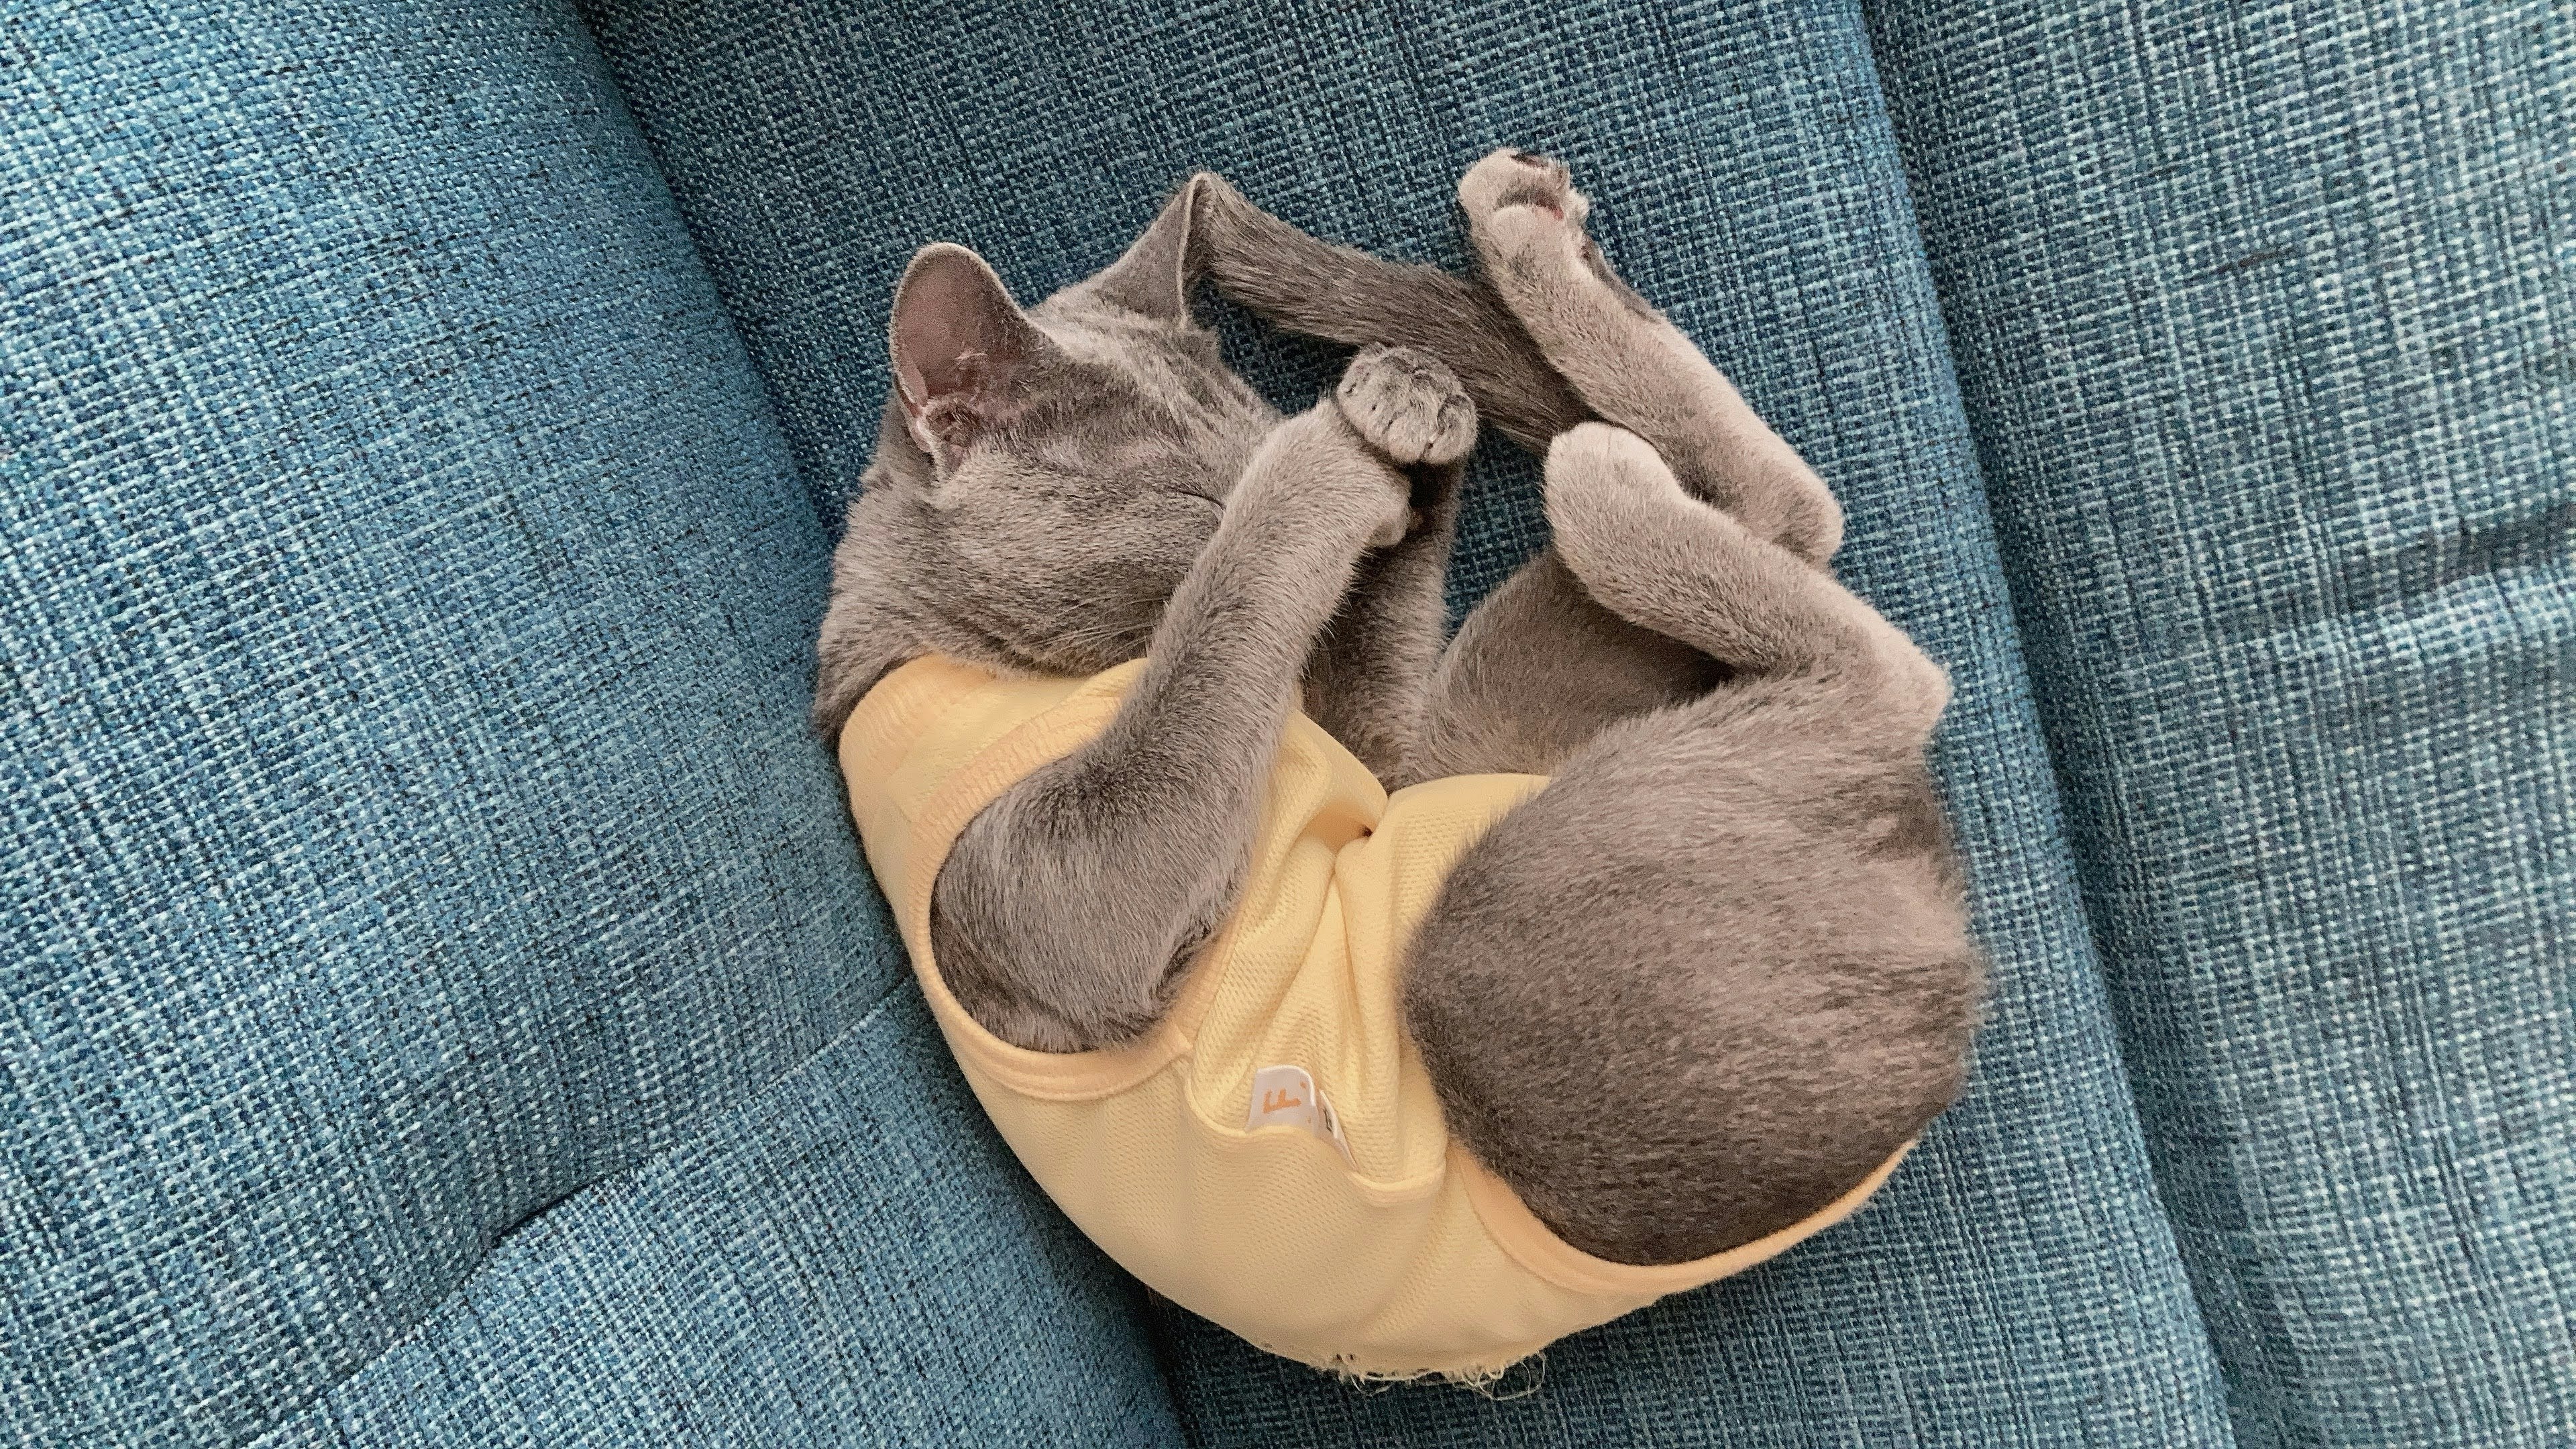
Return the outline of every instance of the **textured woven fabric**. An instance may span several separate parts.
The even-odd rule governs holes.
[[[1071,14],[983,4],[804,11],[748,0],[600,4],[587,11],[761,368],[798,457],[830,515],[863,468],[886,384],[882,332],[890,288],[912,247],[938,237],[977,243],[1031,297],[1105,263],[1189,168],[1213,165],[1300,225],[1377,250],[1455,261],[1449,190],[1468,160],[1506,139],[1566,154],[1595,194],[1607,246],[1835,484],[1851,510],[1848,574],[1953,667],[1961,690],[1938,752],[1977,882],[1979,923],[1996,956],[1998,993],[1973,1089],[1867,1212],[1771,1265],[1560,1344],[1535,1392],[1501,1403],[1434,1386],[1363,1393],[1258,1352],[1183,1313],[1163,1316],[1170,1367],[1195,1441],[1211,1444],[2226,1444],[2217,1372],[2151,1186],[2077,896],[1938,315],[1856,12],[1836,7],[1096,5]],[[1537,536],[1526,467],[1479,469],[1459,575],[1462,594],[1486,585]],[[1285,403],[1309,398],[1331,371],[1321,351],[1263,341],[1244,360]]]
[[[665,1156],[575,1197],[514,1234],[417,1331],[258,1444],[258,1449],[422,1449],[510,1445],[653,1449],[668,1445],[1119,1449],[1180,1442],[1163,1384],[1108,1315],[1135,1309],[1133,1285],[1072,1232],[986,1131],[917,995],[898,992],[803,1067]]]
[[[929,1051],[842,1046],[766,1117],[692,1148],[696,1135],[845,1034],[901,977],[823,751],[801,727],[826,546],[740,348],[580,24],[542,5],[267,4],[238,12],[68,0],[0,11],[0,764],[0,1440],[38,1446],[244,1443],[402,1339],[406,1350],[336,1404],[352,1425],[402,1411],[409,1444],[528,1443],[507,1426],[557,1407],[693,1423],[661,1397],[721,1377],[707,1443],[833,1443],[862,1431],[817,1417],[868,1403],[877,1434],[916,1444],[989,1408],[1006,1425],[1086,1394],[1148,1438],[1160,1381],[1119,1286],[1051,1223],[1031,1238],[1018,1191]],[[547,1206],[664,1151],[660,1168],[591,1193],[560,1228]]]
[[[1887,0],[1873,19],[2068,801],[2071,832],[2168,1204],[2226,1372],[2243,1444],[2566,1446],[2576,1430],[2576,566],[2576,173],[2576,29],[2564,4],[2176,7],[2032,0],[1977,6]]]

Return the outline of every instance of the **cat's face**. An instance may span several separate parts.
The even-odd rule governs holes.
[[[1225,500],[1253,451],[1280,419],[1222,360],[1214,334],[1196,324],[1188,310],[1190,192],[1184,192],[1117,264],[1023,312],[987,266],[966,248],[934,245],[916,256],[898,292],[890,338],[897,383],[880,449],[886,477],[912,495],[904,548],[928,582],[928,603],[1010,662],[1056,672],[1092,672],[1141,653],[1161,610],[1221,520]]]

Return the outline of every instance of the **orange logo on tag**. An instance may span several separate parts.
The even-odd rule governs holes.
[[[1262,1067],[1255,1074],[1246,1112],[1246,1130],[1286,1127],[1301,1128],[1332,1145],[1348,1164],[1352,1159],[1351,1150],[1333,1103],[1304,1068],[1291,1064]]]

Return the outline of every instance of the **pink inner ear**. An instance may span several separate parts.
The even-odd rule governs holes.
[[[996,392],[1025,355],[1025,324],[1014,303],[970,253],[960,250],[926,253],[909,272],[898,296],[892,330],[898,388],[908,412],[916,414],[933,399],[965,392]]]

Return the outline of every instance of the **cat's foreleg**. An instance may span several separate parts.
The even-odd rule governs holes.
[[[1041,1050],[1076,1051],[1132,1039],[1160,1017],[1179,967],[1228,912],[1254,833],[1277,741],[1318,633],[1338,609],[1363,550],[1402,536],[1411,488],[1403,473],[1365,443],[1335,401],[1283,423],[1256,453],[1227,503],[1224,519],[1175,593],[1150,642],[1146,670],[1102,733],[1079,750],[1025,778],[977,816],[958,839],[935,884],[932,939],[947,984],[975,1019],[1008,1041]]]
[[[1405,472],[1411,485],[1409,525],[1401,540],[1365,555],[1339,608],[1316,642],[1305,672],[1306,711],[1392,787],[1421,776],[1415,757],[1426,685],[1443,643],[1445,618],[1444,581],[1457,515],[1464,460],[1476,437],[1475,407],[1448,368],[1419,351],[1370,346],[1352,360],[1335,395],[1342,412],[1369,447]]]

